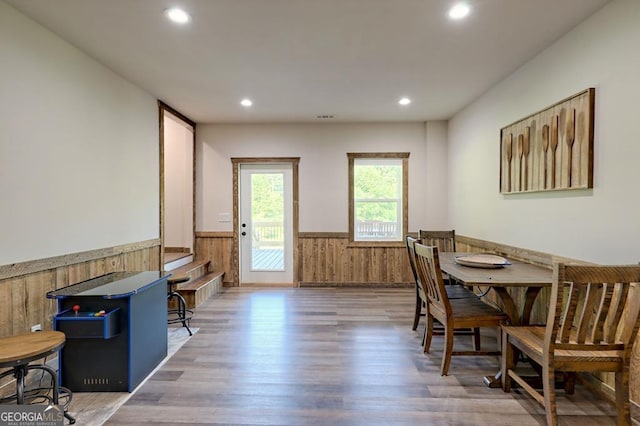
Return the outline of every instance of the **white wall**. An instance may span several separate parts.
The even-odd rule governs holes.
[[[304,232],[348,232],[348,167],[347,152],[410,152],[409,165],[409,230],[414,231],[422,228],[443,229],[447,227],[445,188],[441,186],[445,179],[443,169],[446,165],[446,124],[441,122],[427,124],[421,123],[285,124],[221,124],[199,125],[197,136],[197,231],[232,231],[232,223],[218,221],[220,213],[232,213],[232,157],[300,157],[299,174],[299,231]],[[427,210],[426,195],[431,195],[434,199]]]
[[[164,118],[164,177],[165,203],[164,242],[166,247],[179,247],[193,249],[193,128],[169,113],[165,113]]]
[[[134,242],[158,237],[158,215],[159,193],[157,105],[155,99],[123,79],[0,0],[0,181],[0,265]]]
[[[640,157],[640,135],[637,124],[640,118],[640,0],[614,0],[454,117],[449,124],[449,174],[450,208],[453,223],[460,234],[599,263],[635,263],[640,261],[640,209],[638,161]],[[499,195],[499,136],[500,128],[582,90],[588,87],[596,87],[594,190],[565,191],[550,193]]]

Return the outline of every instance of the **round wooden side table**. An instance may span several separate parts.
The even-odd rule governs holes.
[[[16,404],[25,404],[36,398],[44,398],[57,406],[59,402],[60,389],[56,370],[44,364],[28,364],[33,361],[44,358],[55,353],[63,347],[65,342],[65,334],[57,331],[41,331],[0,338],[0,368],[11,368],[0,375],[0,379],[12,374],[16,380],[16,393],[2,399],[6,401],[15,400]],[[27,375],[30,370],[40,370],[48,372],[51,377],[51,397],[40,394],[32,395],[27,391],[25,380]],[[70,424],[75,424],[75,419],[67,413],[68,403],[64,406],[64,416],[68,419]],[[65,394],[68,394],[68,401],[71,401],[71,391],[64,389]]]

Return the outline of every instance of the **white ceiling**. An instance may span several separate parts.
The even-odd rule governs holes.
[[[334,119],[321,121],[419,121],[447,119],[604,5],[609,0],[468,0],[474,11],[465,21],[450,21],[446,13],[455,0],[5,0],[10,4],[110,68],[199,123],[229,122],[313,122],[318,115],[334,115]],[[193,16],[188,26],[179,26],[165,20],[163,9],[179,4]],[[254,100],[253,107],[246,109],[238,103],[245,96]],[[401,107],[396,103],[404,95],[414,100],[409,106]]]

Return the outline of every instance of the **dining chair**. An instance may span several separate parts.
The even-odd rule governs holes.
[[[419,230],[419,237],[423,242],[422,244],[429,246],[436,246],[439,252],[456,252],[455,230]],[[443,275],[445,285],[449,285],[458,284],[445,273]]]
[[[440,252],[456,252],[455,230],[440,231],[428,230],[419,230],[419,239],[421,239],[425,245],[430,246],[436,246]]]
[[[469,356],[490,355],[500,355],[500,351],[482,351],[479,346],[479,339],[474,341],[474,351],[454,351],[454,330],[458,329],[488,327],[498,327],[507,322],[507,315],[498,309],[484,303],[478,297],[455,299],[449,299],[443,280],[438,257],[438,248],[416,243],[414,245],[416,265],[419,279],[423,286],[427,300],[425,337],[424,342],[424,353],[429,352],[433,334],[434,320],[438,320],[444,327],[444,346],[441,367],[441,375],[447,375],[450,365],[452,356],[461,355]]]
[[[613,266],[567,265],[561,263],[554,265],[552,290],[546,326],[502,326],[502,353],[501,370],[504,391],[509,392],[514,381],[545,407],[547,425],[557,425],[555,372],[595,372],[604,371],[615,372],[615,402],[619,425],[630,425],[629,379],[630,359],[640,324],[640,266]],[[542,370],[542,394],[526,381],[515,369],[515,348],[540,365]]]
[[[427,300],[424,290],[418,276],[416,268],[414,246],[416,242],[423,244],[422,239],[417,239],[409,235],[405,236],[409,262],[414,279],[416,290],[416,298],[414,320],[412,330],[416,330],[418,326],[420,317],[424,315],[422,311],[425,306],[426,306]],[[476,297],[476,295],[471,291],[460,285],[453,286],[447,286],[446,290],[449,298],[454,299],[472,297]],[[478,331],[478,339],[479,337],[479,329]]]

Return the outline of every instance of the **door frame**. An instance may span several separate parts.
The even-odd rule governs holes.
[[[293,271],[293,278],[292,276],[293,287],[299,287],[299,273],[298,226],[299,216],[298,201],[299,197],[298,184],[298,169],[300,157],[231,157],[233,173],[233,235],[232,260],[233,286],[240,286],[239,253],[240,248],[239,241],[239,172],[240,164],[260,164],[283,163],[291,164],[292,170],[292,196],[293,220],[292,227]]]
[[[165,187],[164,183],[165,173],[165,164],[164,157],[165,153],[164,144],[164,116],[166,111],[188,124],[193,128],[193,151],[192,156],[193,162],[192,166],[193,192],[192,232],[193,236],[193,251],[194,259],[196,256],[196,239],[195,235],[196,223],[196,122],[190,119],[186,116],[158,99],[159,121],[159,193],[159,225],[160,249],[158,270],[164,270],[165,234],[164,225],[165,227]]]

